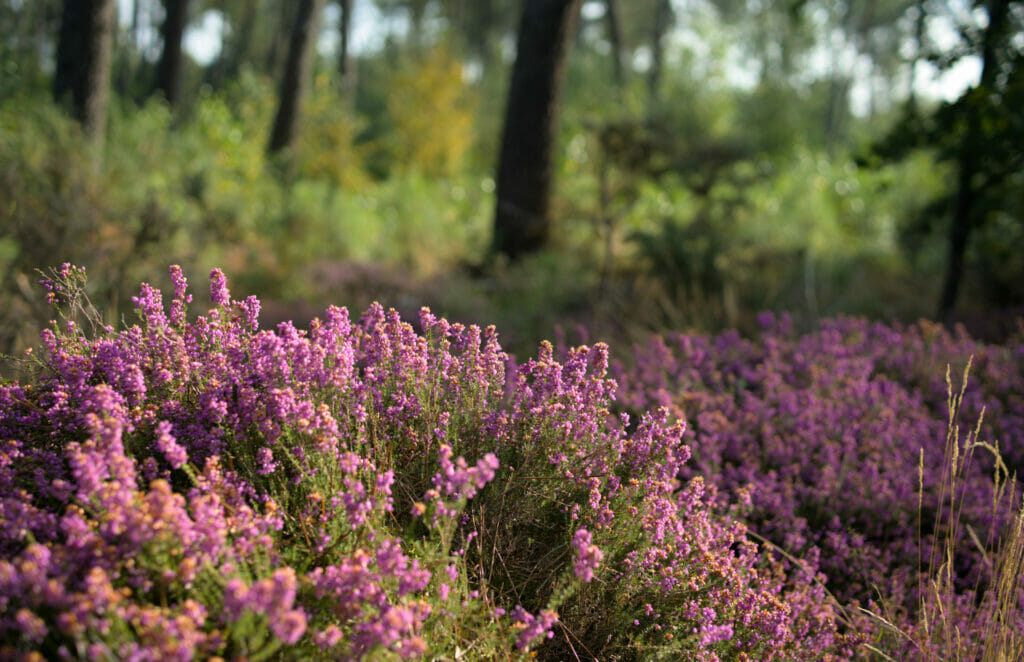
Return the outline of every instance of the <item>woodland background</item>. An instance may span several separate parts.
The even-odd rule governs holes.
[[[799,328],[840,313],[910,321],[923,317],[965,324],[978,337],[996,340],[1012,330],[1024,299],[1024,76],[1024,4],[1007,0],[936,2],[925,0],[706,0],[301,0],[0,0],[0,351],[13,354],[32,344],[49,314],[35,270],[67,261],[86,266],[97,284],[89,294],[114,323],[132,310],[129,298],[140,279],[160,286],[170,262],[193,274],[218,266],[231,274],[236,294],[260,293],[266,323],[311,317],[330,302],[361,309],[374,299],[407,313],[424,304],[453,319],[498,325],[506,348],[530,354],[540,338],[585,326],[591,339],[634,340],[652,330],[753,328],[758,310],[789,311]]]

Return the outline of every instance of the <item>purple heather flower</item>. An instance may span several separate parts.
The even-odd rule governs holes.
[[[301,638],[305,631],[307,626],[307,619],[305,613],[300,609],[291,609],[283,613],[272,615],[269,620],[269,624],[271,631],[275,636],[286,644],[291,645],[295,644]]]
[[[599,566],[603,558],[603,552],[596,546],[592,544],[592,536],[586,529],[580,528],[574,533],[573,545],[576,549],[576,561],[574,567],[575,575],[585,582],[591,581],[594,577],[594,572]]]
[[[226,278],[223,272],[218,268],[213,268],[210,273],[210,298],[213,305],[224,306],[230,305],[231,300]]]
[[[46,636],[48,628],[43,620],[38,616],[28,609],[22,608],[15,614],[15,621],[23,636],[35,643],[41,643]]]
[[[188,461],[188,455],[184,448],[178,444],[171,432],[173,426],[167,421],[160,421],[157,426],[156,431],[156,438],[155,445],[157,450],[162,454],[173,469],[178,469]]]
[[[226,617],[230,620],[237,620],[248,605],[249,590],[244,581],[239,578],[232,578],[225,584],[223,602]]]
[[[277,469],[279,465],[274,459],[273,451],[270,447],[264,446],[257,451],[256,458],[258,464],[257,473],[261,475],[268,475],[274,473]]]
[[[313,634],[314,643],[322,650],[326,650],[338,644],[343,639],[343,634],[341,630],[337,625],[331,624],[324,629]]]
[[[192,295],[187,293],[187,279],[183,274],[179,265],[172,265],[169,269],[170,276],[174,290],[169,320],[172,325],[179,326],[185,322],[186,305],[192,301]]]
[[[43,635],[107,657],[187,659],[216,656],[244,610],[256,611],[281,641],[296,643],[306,634],[332,658],[357,659],[380,649],[411,657],[424,651],[429,601],[447,597],[450,607],[487,597],[486,613],[515,630],[520,648],[551,634],[555,614],[517,611],[510,620],[487,593],[462,590],[457,561],[428,566],[385,522],[426,489],[426,504],[412,505],[414,514],[429,509],[456,530],[450,558],[466,554],[478,530],[489,548],[495,531],[462,504],[492,481],[507,481],[511,516],[534,522],[533,503],[556,504],[573,545],[573,571],[585,583],[601,568],[603,580],[637,595],[634,641],[643,647],[673,631],[690,633],[694,659],[714,659],[711,649],[728,647],[753,659],[849,659],[818,565],[843,598],[863,597],[880,577],[890,578],[897,603],[916,610],[916,484],[917,449],[942,450],[946,403],[942,372],[947,356],[977,355],[963,407],[986,415],[1012,466],[1020,466],[1024,413],[1021,345],[990,346],[927,326],[900,329],[853,320],[823,321],[817,331],[800,337],[786,320],[765,316],[760,337],[669,335],[637,350],[635,366],[610,368],[607,347],[542,348],[536,358],[518,365],[501,351],[493,330],[454,324],[421,311],[422,334],[376,304],[354,325],[344,309],[333,308],[303,331],[289,323],[259,333],[256,299],[232,303],[223,273],[211,272],[211,299],[221,310],[186,321],[187,283],[179,268],[171,268],[174,296],[166,323],[158,291],[144,285],[136,300],[146,324],[122,330],[48,329],[42,337],[48,372],[30,386],[0,385],[0,607],[0,640],[19,640],[43,619]],[[990,476],[977,471],[964,481],[965,517],[981,532],[1000,521],[978,497]],[[194,587],[204,568],[217,568],[225,580],[222,613],[207,616]],[[762,552],[733,514],[805,561],[799,566]],[[926,466],[925,515],[937,512],[939,468]],[[324,561],[300,579],[280,562],[297,554]],[[79,278],[69,265],[45,287],[63,299]],[[624,536],[624,557],[607,561],[593,540]],[[174,485],[167,468],[189,462],[199,471],[192,486]],[[963,585],[984,577],[984,561],[971,549]],[[134,624],[130,640],[108,641],[114,617]],[[174,589],[170,608],[146,603],[162,586]],[[948,603],[965,610],[975,602],[954,586]],[[269,576],[239,579],[268,564],[276,570]],[[511,462],[499,476],[499,455]]]
[[[526,649],[539,638],[553,638],[552,628],[558,620],[558,614],[551,610],[542,610],[536,617],[518,605],[513,610],[511,616],[514,622],[518,624],[519,632],[515,645],[521,650]]]
[[[731,640],[734,634],[733,627],[731,624],[723,624],[719,625],[709,624],[700,627],[701,639],[701,645],[707,647],[719,642]]]

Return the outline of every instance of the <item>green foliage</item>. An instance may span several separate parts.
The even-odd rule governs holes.
[[[299,178],[325,181],[336,187],[347,190],[357,190],[367,186],[368,181],[363,162],[363,148],[355,144],[357,136],[362,127],[362,122],[351,113],[349,105],[339,100],[331,85],[330,77],[321,73],[316,76],[311,94],[305,106],[298,150]]]
[[[169,258],[202,270],[217,262],[235,270],[243,287],[259,287],[285,300],[328,293],[309,277],[311,266],[330,261],[380,262],[405,270],[413,277],[432,274],[483,254],[494,190],[479,176],[455,176],[456,163],[462,160],[472,137],[463,137],[461,143],[429,132],[403,177],[374,182],[364,167],[364,147],[355,144],[360,123],[321,76],[314,87],[293,179],[282,181],[267,161],[264,142],[274,106],[270,81],[245,73],[220,93],[205,88],[189,116],[177,120],[162,101],[114,110],[101,164],[76,125],[46,100],[21,95],[0,105],[0,269],[1,329],[0,352],[26,346],[33,340],[32,320],[44,321],[45,310],[31,290],[35,269],[65,258],[113,275],[103,292],[94,293],[115,320],[129,307],[121,284],[145,277]],[[428,177],[436,166],[451,176],[444,181]]]
[[[169,163],[182,167],[188,161],[168,151],[169,140],[151,140],[151,136],[166,135],[170,118],[164,109],[153,105],[133,115],[132,130],[125,133],[121,152],[113,151],[102,170],[97,167],[94,153],[75,124],[48,103],[20,97],[5,104],[0,112],[0,188],[4,202],[0,215],[3,278],[0,291],[4,350],[28,341],[25,327],[41,312],[40,301],[25,287],[35,279],[34,270],[61,255],[92,265],[102,265],[116,276],[97,299],[112,304],[128,294],[119,290],[124,278],[136,277],[147,259],[151,259],[159,244],[160,259],[188,250],[190,239],[202,244],[202,229],[189,222],[196,217],[164,195],[174,188],[177,171],[163,167]],[[149,162],[149,168],[140,168],[138,164]]]
[[[644,299],[657,302],[647,310],[647,323],[657,326],[682,324],[708,328],[753,323],[751,312],[770,308],[802,311],[806,317],[852,311],[884,316],[903,315],[912,318],[929,312],[919,293],[931,290],[943,263],[942,238],[930,232],[914,238],[912,220],[925,217],[930,201],[946,187],[946,171],[925,154],[901,164],[875,169],[860,167],[840,153],[833,157],[808,147],[791,147],[788,155],[742,154],[725,139],[717,144],[708,136],[703,144],[665,151],[666,141],[643,125],[620,125],[605,125],[592,134],[570,133],[562,176],[570,183],[562,189],[578,215],[592,220],[579,224],[575,242],[598,243],[593,234],[613,233],[608,244],[622,276],[631,274]],[[688,152],[694,155],[693,166],[670,160]],[[628,137],[626,150],[608,139]],[[602,262],[601,249],[595,248],[593,265]]]

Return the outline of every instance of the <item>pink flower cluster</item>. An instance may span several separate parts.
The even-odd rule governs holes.
[[[535,616],[518,605],[513,609],[511,616],[518,630],[516,641],[516,647],[520,649],[527,649],[538,640],[551,639],[554,635],[552,628],[558,621],[558,614],[554,611],[545,609]]]
[[[471,468],[462,456],[452,461],[453,452],[450,445],[442,443],[438,449],[438,460],[441,470],[432,477],[433,487],[424,494],[424,500],[435,503],[435,508],[432,525],[436,526],[441,518],[452,518],[458,514],[459,501],[472,499],[480,489],[495,478],[495,472],[500,466],[497,456],[489,452]]]
[[[272,575],[258,580],[250,586],[243,580],[238,577],[228,580],[224,588],[224,616],[229,621],[235,621],[241,618],[245,611],[266,617],[269,628],[276,637],[286,644],[295,644],[304,634],[307,624],[307,617],[301,608],[293,608],[298,584],[294,568],[284,567],[274,571]]]
[[[576,550],[576,561],[574,567],[575,575],[585,582],[591,581],[603,558],[603,552],[596,546],[592,544],[592,536],[587,530],[581,528],[576,531],[573,538],[573,545]]]

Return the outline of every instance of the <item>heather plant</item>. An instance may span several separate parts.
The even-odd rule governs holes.
[[[908,613],[895,596],[884,596],[881,612],[863,611],[879,625],[879,645],[901,659],[914,660],[977,660],[994,661],[1020,659],[1024,654],[1024,587],[1021,581],[1024,559],[1024,506],[1007,521],[1003,529],[982,540],[969,523],[959,521],[965,493],[960,489],[977,452],[992,455],[995,467],[992,488],[992,511],[1006,510],[1012,513],[1017,502],[1016,477],[1010,476],[997,447],[979,439],[982,420],[980,416],[974,430],[961,437],[959,418],[968,381],[970,362],[964,372],[959,392],[955,391],[947,368],[947,408],[949,413],[941,494],[949,525],[941,539],[931,546],[929,558],[922,561],[922,571],[918,575],[916,612]],[[956,572],[959,549],[958,527],[966,527],[971,540],[982,554],[987,573],[968,591],[964,591]],[[919,472],[919,491],[923,494],[924,454],[922,450]]]
[[[1012,491],[994,500],[992,486],[1015,472],[1023,438],[1019,430],[1021,364],[1019,341],[1011,339],[1005,346],[988,346],[923,323],[907,330],[850,318],[822,321],[815,332],[797,335],[786,317],[763,316],[763,334],[751,340],[730,332],[716,336],[671,334],[636,349],[633,366],[618,365],[614,373],[626,386],[619,401],[629,410],[661,405],[688,423],[693,457],[681,472],[684,480],[701,476],[729,495],[749,494],[752,505],[745,518],[752,531],[791,556],[819,559],[829,589],[842,604],[860,605],[878,614],[877,603],[884,602],[897,630],[922,622],[934,633],[938,609],[955,603],[965,607],[985,598],[988,622],[1012,623],[1019,595],[985,590],[1000,585],[999,558],[1013,565],[1013,554],[996,554],[1000,544],[1012,550],[1017,538],[1005,533],[1021,503]],[[980,358],[958,399],[935,398],[933,374],[941,361],[967,357],[975,351]],[[980,426],[978,432],[959,447],[946,435],[960,416],[978,421],[982,410],[1007,419]],[[975,622],[952,619],[945,632],[976,640],[984,629]],[[875,630],[881,621],[854,614],[858,629]],[[943,580],[935,585],[918,581],[929,569]],[[994,453],[973,453],[987,437]],[[1003,594],[999,609],[991,601]]]
[[[811,562],[761,556],[737,516],[704,478],[677,481],[690,453],[666,408],[643,412],[637,423],[609,413],[617,385],[608,376],[607,347],[576,347],[562,363],[545,344],[536,358],[516,368],[502,352],[494,329],[454,324],[422,311],[419,331],[376,304],[355,322],[343,308],[330,308],[304,331],[289,323],[260,331],[258,299],[233,300],[220,270],[211,273],[209,310],[190,317],[187,281],[179,268],[172,267],[173,296],[167,309],[160,292],[144,283],[134,300],[140,322],[121,329],[90,323],[81,271],[66,265],[43,281],[60,317],[43,335],[32,378],[0,385],[0,656],[30,659],[187,659],[212,656],[255,659],[409,659],[421,656],[490,659],[592,657],[626,659],[821,659],[848,657],[858,638],[837,634],[836,615]]]

